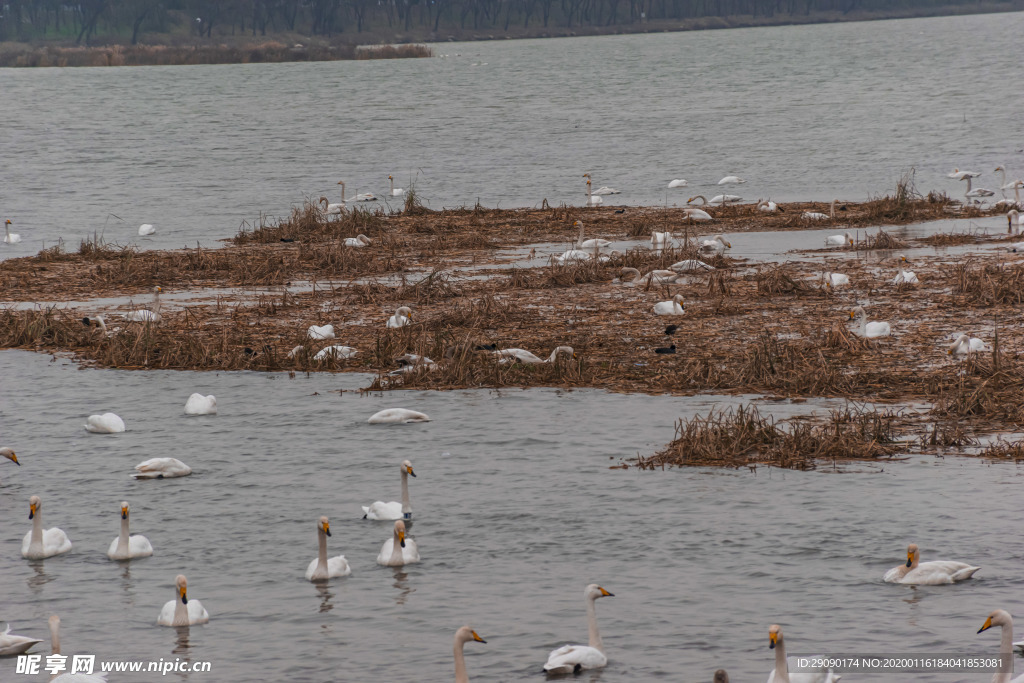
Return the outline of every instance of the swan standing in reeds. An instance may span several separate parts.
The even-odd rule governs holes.
[[[156,229],[152,224],[141,224],[138,229],[138,236],[148,236],[156,233]]]
[[[11,634],[11,626],[9,622],[4,630],[0,635],[0,657],[6,657],[18,655],[27,652],[30,648],[39,643],[43,642],[42,640]]]
[[[21,243],[21,238],[20,234],[12,233],[10,231],[10,227],[12,224],[11,220],[7,219],[5,222],[5,233],[4,242],[10,244]]]
[[[307,329],[307,337],[316,340],[320,340],[335,339],[335,333],[333,324],[323,325],[324,326],[312,325]]]
[[[397,408],[392,408],[379,411],[370,417],[366,422],[370,424],[400,424],[431,421],[429,416],[424,413],[407,409]]]
[[[891,331],[889,322],[868,322],[866,312],[862,306],[856,306],[849,314],[851,320],[859,315],[859,323],[855,333],[864,338],[890,337]]]
[[[389,174],[388,178],[390,182],[390,196],[394,197],[403,196],[404,194],[404,189],[400,188],[395,188],[393,176]]]
[[[371,245],[372,240],[362,233],[353,238],[345,238],[343,241],[344,246],[358,248],[359,248]]]
[[[746,182],[745,180],[734,175],[730,175],[722,178],[717,184],[719,185],[736,184],[742,184]]]
[[[821,670],[812,672],[790,673],[781,627],[777,625],[772,625],[769,631],[770,643],[769,648],[775,650],[775,667],[769,675],[767,683],[834,683],[840,680],[841,676],[833,674],[831,669],[822,668]]]
[[[901,254],[899,264],[899,272],[894,278],[892,282],[897,285],[904,284],[918,284],[919,282],[918,278],[913,271],[908,271],[903,268],[903,264],[909,262],[906,256],[902,255]]]
[[[731,249],[731,243],[725,240],[721,234],[717,234],[711,239],[707,240],[703,240],[699,243],[698,252],[721,254],[727,249]]]
[[[950,561],[932,561],[920,563],[920,553],[917,544],[912,543],[908,546],[906,563],[888,570],[883,577],[884,582],[920,585],[945,585],[965,580],[970,578],[981,568],[960,562]]]
[[[387,521],[402,519],[407,520],[412,519],[412,513],[408,485],[408,476],[416,477],[410,460],[404,460],[401,464],[401,502],[394,501],[390,502],[377,501],[368,506],[362,506],[364,513],[364,519]]]
[[[160,295],[162,291],[162,287],[156,286],[153,290],[154,296],[152,305],[152,309],[138,309],[131,311],[124,316],[125,320],[132,322],[144,322],[159,323],[162,318],[159,311],[161,306]]]
[[[208,612],[198,600],[188,600],[187,595],[187,578],[180,574],[175,578],[176,592],[176,599],[166,602],[158,616],[157,625],[179,627],[207,623],[210,618]]]
[[[385,566],[402,566],[406,564],[419,562],[420,558],[416,542],[405,535],[405,523],[401,520],[396,520],[393,529],[393,537],[384,543],[376,560],[378,564]]]
[[[668,188],[675,188],[686,187],[688,184],[687,180],[683,179],[674,179],[668,183]]]
[[[1000,653],[1003,664],[1012,669],[1014,643],[1012,643],[1013,631],[1013,620],[1011,614],[1005,610],[999,609],[991,613],[977,633],[981,633],[994,626],[1001,626]],[[1024,674],[1012,679],[1010,671],[998,671],[992,676],[991,683],[1024,683]]]
[[[575,357],[574,350],[572,347],[563,345],[555,348],[547,359],[542,359],[534,354],[526,350],[518,348],[511,348],[496,350],[492,352],[498,357],[500,363],[508,363],[517,362],[531,364],[553,363],[559,355],[563,354],[571,357]]]
[[[172,457],[162,457],[149,459],[135,466],[136,473],[131,476],[136,479],[153,479],[176,478],[190,475],[192,471],[191,468],[181,461]]]
[[[386,325],[387,328],[399,328],[409,324],[411,320],[412,310],[406,306],[402,306],[397,309],[396,310],[395,314],[388,319]]]
[[[620,272],[620,279],[630,273],[634,276],[632,282],[636,283],[653,284],[667,284],[675,282],[679,278],[679,274],[673,270],[653,270],[646,274],[641,276],[639,269],[628,267],[624,267]]]
[[[773,213],[783,211],[776,203],[769,200],[758,200],[756,207],[759,211]]]
[[[603,203],[603,198],[592,194],[591,178],[589,173],[585,173],[583,177],[587,178],[586,182],[587,188],[587,206],[595,206]]]
[[[187,400],[184,410],[186,415],[204,415],[217,413],[217,404],[215,396],[209,395],[205,396],[199,393],[193,393]]]
[[[482,638],[470,626],[463,626],[457,630],[454,639],[453,651],[455,666],[455,683],[469,683],[468,674],[466,668],[463,650],[463,645],[467,642],[475,641],[476,642],[486,643],[487,641]]]
[[[825,246],[854,246],[854,241],[851,235],[847,231],[841,235],[830,235],[825,238]]]
[[[582,222],[578,220],[574,222],[574,227],[579,227],[579,235],[577,239],[577,249],[586,249],[605,248],[610,246],[611,242],[607,240],[599,238],[595,238],[584,240],[584,226]]]
[[[120,535],[111,542],[107,552],[108,557],[112,560],[127,560],[135,558],[147,557],[153,555],[153,548],[149,540],[144,536],[138,534],[129,536],[129,504],[124,500],[120,505],[121,514]]]
[[[111,412],[108,412],[101,415],[92,415],[87,418],[87,422],[84,426],[87,431],[94,433],[120,433],[125,431],[126,427],[124,421],[117,415]]]
[[[685,312],[682,305],[683,297],[681,294],[676,294],[671,301],[664,301],[656,303],[653,309],[653,313],[660,315],[683,315]]]
[[[77,672],[79,673],[66,673],[52,678],[50,683],[107,683],[106,673],[100,673],[88,674]],[[60,620],[57,615],[52,615],[47,622],[50,630],[52,655],[60,657],[60,641],[59,632]],[[63,658],[58,661],[65,661]]]
[[[29,519],[33,521],[32,529],[24,536],[21,551],[23,557],[32,560],[38,560],[69,552],[72,548],[72,544],[64,531],[56,527],[44,530],[42,526],[41,513],[41,501],[39,496],[33,495],[30,499],[30,512]]]
[[[603,668],[607,663],[607,658],[597,624],[595,603],[597,599],[615,595],[596,584],[590,584],[585,588],[584,595],[587,613],[588,629],[588,645],[565,645],[551,651],[544,666],[545,672],[554,674],[571,673],[586,669]]]
[[[322,349],[312,357],[314,361],[322,361],[330,359],[348,359],[358,355],[358,350],[352,347],[341,345],[332,345]]]
[[[331,535],[327,516],[320,516],[317,526],[318,542],[318,556],[309,565],[305,573],[305,578],[311,582],[322,581],[332,578],[342,577],[351,574],[351,569],[346,559],[342,554],[328,559],[326,538]]]

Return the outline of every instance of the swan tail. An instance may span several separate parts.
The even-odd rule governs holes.
[[[968,567],[955,572],[951,577],[954,583],[971,578],[976,572],[980,570],[980,567]]]

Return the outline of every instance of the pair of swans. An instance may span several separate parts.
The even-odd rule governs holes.
[[[500,363],[511,363],[518,362],[526,364],[537,364],[554,363],[559,355],[565,355],[571,358],[575,357],[574,349],[570,346],[563,345],[555,348],[547,359],[543,359],[526,350],[518,348],[511,348],[496,350],[492,352],[498,359]]]
[[[108,558],[118,561],[123,561],[135,558],[147,557],[153,555],[153,548],[149,540],[144,536],[138,534],[129,536],[129,516],[130,508],[128,502],[124,501],[120,504],[121,520],[120,534],[112,541],[107,552]]]
[[[653,312],[658,315],[683,315],[685,312],[682,305],[683,297],[681,294],[676,294],[671,301],[664,301],[656,303],[653,308]]]
[[[728,203],[733,203],[742,201],[742,197],[737,195],[727,194],[714,195],[709,201],[704,195],[698,195],[688,199],[687,203],[691,203],[698,199],[702,200],[705,205],[724,205]]]
[[[175,578],[176,598],[165,603],[157,619],[157,624],[162,626],[181,627],[207,623],[210,618],[208,613],[199,600],[189,600],[187,596],[187,578],[180,574]]]
[[[596,206],[602,204],[603,200],[601,196],[595,195],[592,192],[592,183],[590,173],[586,173],[582,176],[586,178],[587,194],[587,199],[586,204],[589,206]]]
[[[395,314],[388,319],[386,325],[387,328],[397,328],[402,327],[410,323],[411,319],[412,311],[408,306],[401,306],[396,310]]]
[[[417,544],[413,539],[406,537],[406,528],[402,519],[394,522],[393,536],[384,543],[376,559],[377,563],[383,566],[402,566],[420,561]]]
[[[203,395],[199,393],[193,393],[187,400],[184,411],[186,415],[196,415],[217,414],[217,405],[215,396],[211,395]]]
[[[379,411],[370,417],[367,421],[368,424],[401,424],[417,422],[425,422],[430,421],[430,417],[424,413],[406,409],[394,408]]]
[[[982,352],[990,350],[983,340],[979,338],[973,338],[966,334],[959,334],[947,350],[948,355],[957,354],[964,354]]]
[[[340,180],[337,184],[341,186],[341,199],[340,203],[330,203],[326,196],[321,196],[319,199],[319,203],[324,206],[324,213],[328,215],[337,215],[343,213],[346,209],[345,186],[345,182]]]
[[[10,227],[12,224],[11,220],[7,219],[5,222],[5,232],[4,243],[13,244],[21,242],[21,238],[20,234],[12,233],[10,231]]]
[[[377,501],[368,506],[363,506],[364,519],[384,521],[399,520],[408,520],[412,518],[412,513],[408,485],[408,476],[416,477],[410,460],[404,460],[401,464],[401,502],[394,501],[390,502]]]
[[[171,457],[159,457],[146,460],[135,466],[136,472],[131,476],[136,479],[159,479],[183,477],[189,475],[193,472],[190,467],[178,459]]]
[[[909,262],[906,256],[902,255],[901,254],[899,264],[899,271],[893,280],[893,284],[897,285],[906,284],[919,284],[919,279],[913,271],[908,271],[903,268],[903,264]]]
[[[87,422],[84,426],[87,431],[94,433],[120,433],[125,431],[126,427],[122,418],[112,412],[108,412],[101,415],[92,415],[87,418]]]
[[[560,674],[577,673],[581,670],[601,668],[607,665],[607,658],[597,624],[595,603],[598,598],[615,596],[597,584],[590,584],[585,588],[584,597],[586,606],[588,626],[588,645],[572,645],[568,644],[551,651],[544,666],[544,671],[551,674]]]
[[[161,306],[160,297],[162,290],[161,286],[156,286],[153,290],[154,297],[151,309],[138,309],[131,311],[124,316],[125,320],[130,322],[158,323],[163,319],[159,311]]]
[[[862,306],[856,306],[849,314],[851,320],[859,316],[858,326],[854,331],[859,337],[868,338],[886,337],[891,335],[891,328],[889,322],[868,321],[866,312]]]
[[[305,573],[305,578],[312,582],[324,581],[330,578],[342,577],[351,574],[351,569],[344,555],[336,556],[328,559],[327,552],[326,538],[331,535],[329,525],[329,519],[325,516],[320,516],[317,526],[318,540],[318,556],[309,565]]]
[[[834,674],[832,670],[824,667],[816,671],[789,673],[790,663],[786,656],[782,628],[778,625],[770,625],[769,636],[770,641],[769,648],[775,650],[775,666],[769,675],[768,683],[835,683],[840,680],[841,676]]]
[[[998,609],[991,613],[977,633],[981,633],[994,626],[1001,626],[1000,653],[1003,664],[1010,663],[1012,667],[1014,645],[1024,647],[1024,643],[1012,643],[1013,623],[1012,616],[1006,610]],[[1024,673],[1014,679],[1009,671],[1001,671],[994,674],[992,678],[992,683],[1024,683]]]
[[[624,267],[620,273],[620,279],[631,273],[633,277],[631,282],[636,283],[642,283],[646,285],[653,284],[667,284],[675,282],[680,276],[675,270],[654,270],[642,275],[638,269],[630,267]]]
[[[921,563],[918,544],[910,543],[907,549],[907,559],[906,563],[888,570],[883,577],[884,582],[918,585],[942,585],[954,583],[971,578],[980,568],[956,561],[932,561]]]
[[[33,521],[32,529],[25,536],[22,544],[21,553],[24,558],[31,560],[39,560],[69,552],[72,548],[72,543],[64,531],[56,527],[43,530],[41,515],[41,499],[36,494],[30,498],[30,512],[29,519]]]

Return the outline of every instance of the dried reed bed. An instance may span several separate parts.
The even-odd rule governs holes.
[[[1011,460],[1015,462],[1024,462],[1024,442],[1020,441],[1006,442],[1001,440],[997,440],[978,451],[973,453],[969,452],[965,453],[967,455],[973,455],[980,458],[999,460]]]
[[[1017,263],[1008,264],[987,262],[983,263],[972,257],[954,265],[951,275],[953,282],[952,293],[963,296],[965,300],[975,305],[990,306],[997,304],[1019,304],[1024,302],[1024,265]]]

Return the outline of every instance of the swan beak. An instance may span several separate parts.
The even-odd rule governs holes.
[[[122,519],[127,519],[128,517],[128,508],[126,507],[122,507],[121,510],[121,515]]]
[[[770,644],[769,648],[773,650],[776,646],[777,642],[777,635],[774,633],[770,633]]]
[[[17,458],[16,454],[12,452],[9,457],[14,463],[20,466],[20,462],[17,459]]]
[[[408,467],[407,470],[408,474],[411,476],[416,477],[416,475],[414,472],[412,467]]]
[[[29,520],[33,519],[36,512],[36,505],[34,504],[30,504],[30,513]]]
[[[853,311],[851,311],[850,314],[850,319],[854,319],[855,315]]]
[[[602,596],[609,596],[613,597],[614,595],[603,588],[599,588],[600,591]]]
[[[400,531],[399,534],[399,538],[400,546],[404,548],[406,546],[405,541],[405,536],[404,532]]]
[[[906,563],[906,567],[911,567],[912,565],[913,556],[910,554],[908,554],[908,558]]]
[[[992,626],[992,620],[990,616],[985,622],[983,626],[976,633],[980,633],[988,629]]]
[[[487,641],[479,636],[475,631],[472,631],[472,634],[474,641],[484,643],[488,642]]]
[[[185,586],[180,587],[180,594],[181,600],[183,604],[187,604],[188,601],[186,593],[187,593],[187,590]]]
[[[322,526],[326,536],[331,536],[331,533],[329,527],[329,523],[325,522]]]
[[[157,293],[162,292],[162,288],[158,286],[156,288]]]

